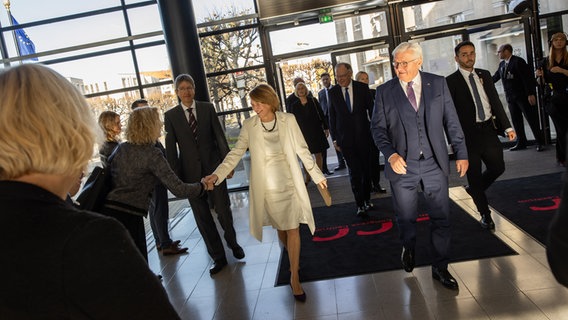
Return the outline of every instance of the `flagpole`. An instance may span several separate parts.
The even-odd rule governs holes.
[[[10,0],[3,0],[3,3],[7,11],[8,16],[9,26],[13,26],[12,19],[10,8],[11,5]],[[22,56],[21,55],[19,48],[18,40],[16,34],[15,29],[11,31],[13,36],[16,52],[18,57]],[[22,62],[20,59],[19,63],[22,64]]]

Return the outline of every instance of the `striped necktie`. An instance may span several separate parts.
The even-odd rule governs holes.
[[[193,112],[192,111],[193,108],[188,108],[187,110],[189,114],[189,125],[192,132],[194,138],[197,143],[198,138],[197,131],[197,121],[195,116]]]

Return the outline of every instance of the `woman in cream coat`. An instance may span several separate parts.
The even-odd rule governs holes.
[[[278,230],[279,239],[288,251],[291,276],[290,282],[295,299],[303,302],[307,298],[300,284],[298,272],[299,268],[300,244],[299,223],[307,224],[312,234],[315,228],[311,205],[298,160],[298,156],[315,183],[322,188],[327,188],[327,181],[313,159],[293,114],[278,112],[280,102],[273,88],[265,84],[260,84],[250,92],[251,104],[258,116],[245,120],[236,145],[212,174],[205,178],[205,182],[218,184],[222,182],[238,163],[248,148],[251,158],[251,166],[249,195],[250,211],[250,233],[261,242],[262,238],[262,226],[271,225]]]

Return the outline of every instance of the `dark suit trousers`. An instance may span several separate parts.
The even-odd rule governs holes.
[[[494,130],[490,125],[475,128],[475,137],[466,137],[468,152],[469,167],[467,171],[467,176],[469,187],[469,192],[480,214],[490,213],[487,198],[485,192],[488,187],[505,171],[505,165],[503,155],[503,148]],[[485,164],[486,169],[483,171],[482,163]]]
[[[149,215],[150,223],[154,238],[157,246],[161,246],[162,248],[170,246],[172,242],[172,240],[169,235],[169,230],[168,226],[169,214],[168,195],[166,187],[160,183],[156,185],[156,186],[153,192],[149,208]]]
[[[538,106],[531,106],[528,102],[527,97],[518,97],[508,103],[508,107],[511,115],[512,123],[517,135],[517,144],[526,145],[527,141],[523,119],[523,115],[525,117],[538,144],[544,145],[544,139],[542,131],[540,129],[538,114]]]
[[[370,169],[371,183],[372,187],[378,188],[380,184],[380,153],[377,147],[373,143],[371,147],[370,154]]]
[[[370,191],[371,187],[369,159],[370,159],[370,145],[357,145],[353,147],[340,147],[348,167],[348,169],[352,191],[354,195],[357,206],[360,207],[364,206],[364,202],[370,200]]]
[[[198,199],[189,200],[197,226],[204,240],[209,254],[214,261],[220,261],[226,258],[222,241],[217,229],[207,198],[196,198]],[[207,197],[212,197],[212,202],[218,217],[219,223],[224,231],[224,237],[228,246],[232,249],[238,247],[235,230],[233,224],[232,212],[230,208],[230,200],[228,194],[226,182],[224,182],[207,193]]]
[[[448,180],[433,158],[421,160],[407,160],[407,173],[396,180],[390,181],[394,208],[400,232],[400,238],[404,247],[414,248],[416,243],[416,222],[418,214],[419,185],[422,189],[428,206],[428,213],[430,226],[430,239],[432,246],[433,266],[443,269],[447,268],[450,240],[449,201]]]

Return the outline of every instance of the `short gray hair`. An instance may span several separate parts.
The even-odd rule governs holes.
[[[423,54],[421,46],[418,43],[402,42],[394,49],[392,54],[393,58],[399,53],[407,51],[411,51],[416,57],[417,58],[423,58]]]

